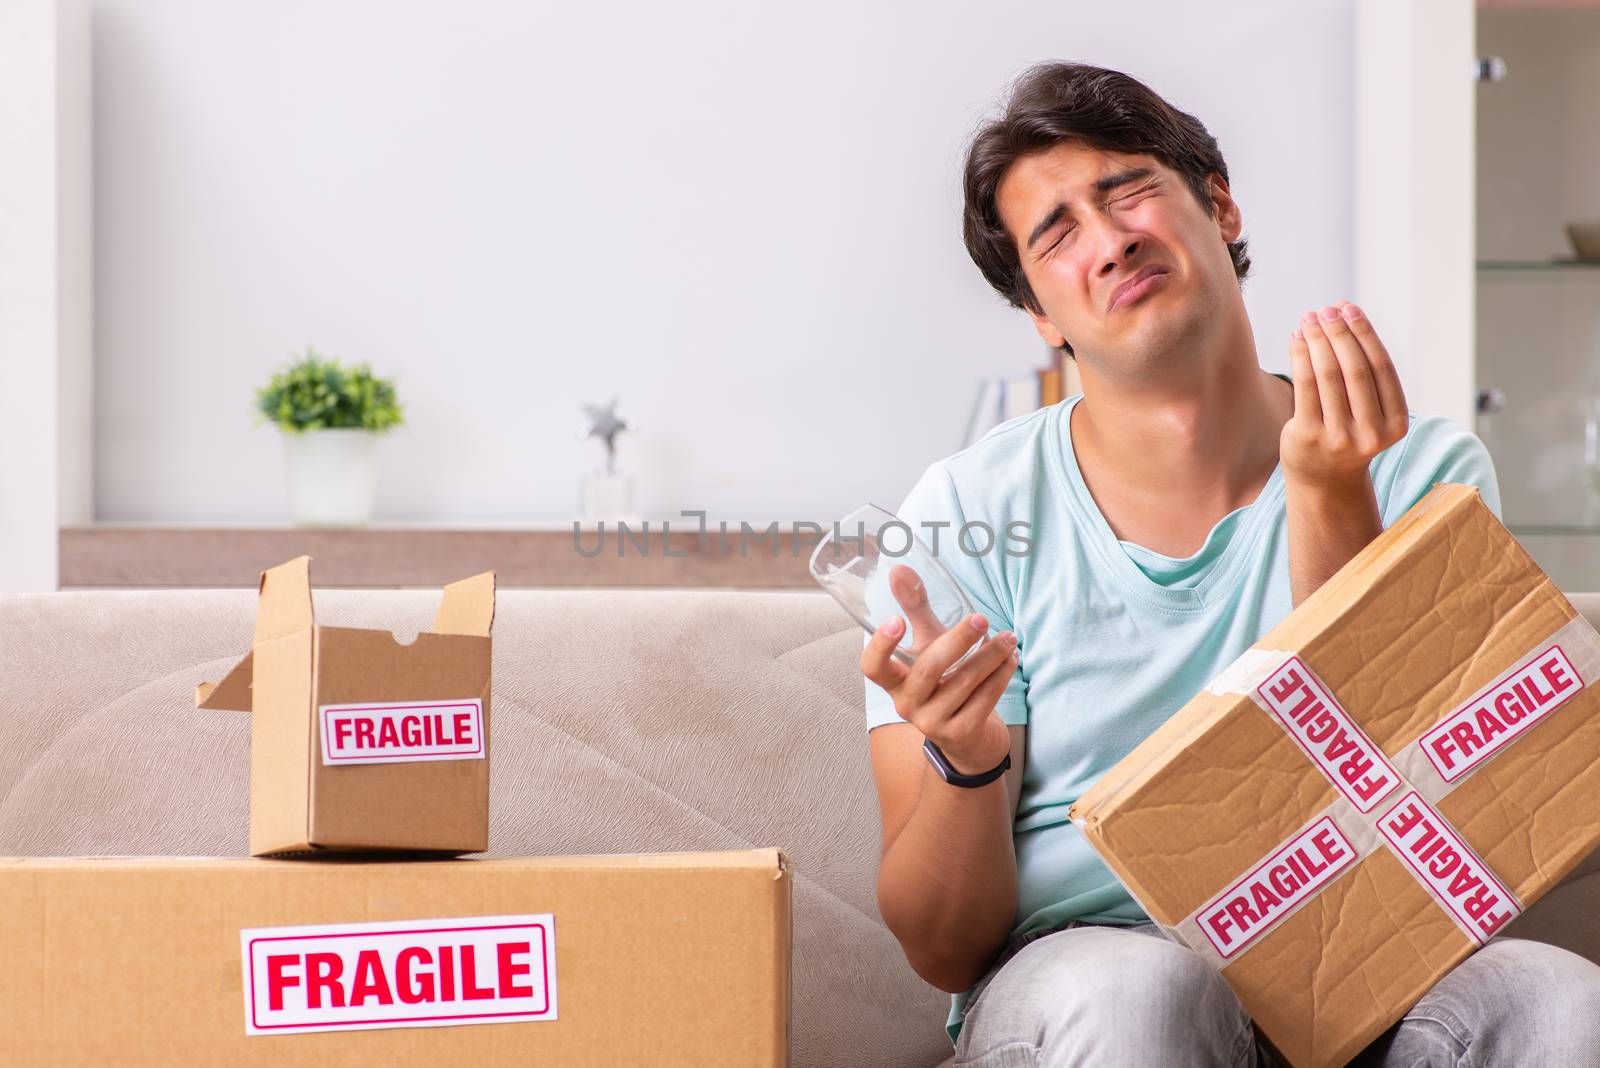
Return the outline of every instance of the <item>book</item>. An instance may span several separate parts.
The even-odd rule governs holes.
[[[1040,407],[1040,387],[1038,378],[1031,374],[1022,378],[1012,378],[1004,380],[1004,408],[1001,421],[1009,420],[1036,410]]]
[[[984,378],[979,383],[962,442],[962,448],[970,446],[1003,420],[1003,380],[996,378]]]

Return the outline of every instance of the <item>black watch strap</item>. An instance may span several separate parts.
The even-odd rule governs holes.
[[[966,775],[954,769],[944,754],[931,739],[925,738],[923,748],[924,753],[940,775],[946,782],[959,787],[977,787],[986,785],[1002,775],[1011,765],[1011,761],[1009,751],[1000,764],[986,772],[975,775]]]

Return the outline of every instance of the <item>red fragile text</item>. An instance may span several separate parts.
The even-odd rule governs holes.
[[[400,1026],[447,1026],[476,1022],[554,1019],[555,1007],[553,916],[545,914],[422,921],[398,924],[364,923],[241,930],[247,1034],[274,1034]]]
[[[303,991],[303,1004],[309,1009],[405,1005],[529,997],[534,993],[529,982],[531,945],[528,941],[497,943],[487,967],[478,959],[479,946],[414,945],[401,948],[390,966],[377,949],[359,950],[350,962],[342,952],[282,953],[266,955],[267,1005],[272,1012],[283,1011],[285,992],[296,987]]]
[[[1423,736],[1420,743],[1430,762],[1446,782],[1454,781],[1501,749],[1581,690],[1585,684],[1560,647],[1553,646],[1514,667]]]
[[[1439,898],[1468,934],[1481,944],[1521,910],[1509,892],[1483,866],[1449,826],[1414,791],[1406,794],[1379,822],[1379,830],[1397,854],[1419,878]]]
[[[1377,748],[1363,733],[1325,687],[1311,673],[1297,657],[1291,657],[1257,689],[1266,706],[1330,781],[1363,813],[1371,810],[1400,783],[1398,775]]]
[[[379,719],[353,716],[334,716],[330,722],[337,751],[409,748],[440,746],[476,745],[476,738],[472,714],[459,712],[451,716],[435,713]]]
[[[480,758],[484,751],[480,700],[454,702],[352,705],[327,705],[320,707],[325,764],[403,762],[409,761]]]
[[[1234,955],[1357,859],[1355,850],[1330,817],[1324,816],[1301,831],[1227,890],[1206,904],[1198,913],[1199,926],[1223,958]]]

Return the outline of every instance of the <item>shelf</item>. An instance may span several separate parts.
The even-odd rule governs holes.
[[[362,532],[379,531],[478,531],[571,532],[575,521],[570,519],[521,519],[450,519],[376,520],[359,528]],[[102,520],[77,528],[100,530],[197,530],[307,531],[317,529],[299,525],[287,520],[252,520],[201,519],[197,520]],[[577,521],[580,529],[586,532],[597,530],[597,524],[591,521]],[[625,521],[630,530],[640,530],[643,519],[631,518]],[[680,529],[690,526],[690,521],[681,517],[668,520]],[[652,529],[659,529],[663,521],[653,518],[648,521]],[[608,530],[616,528],[615,521],[608,519],[604,522]],[[334,528],[347,533],[354,528],[342,527]]]
[[[303,554],[312,556],[315,586],[349,588],[434,587],[486,570],[494,570],[499,587],[630,587],[815,588],[806,565],[815,540],[780,529],[772,539],[740,541],[736,528],[721,538],[713,526],[702,541],[694,526],[674,524],[665,536],[654,522],[645,536],[630,523],[626,540],[609,523],[603,533],[587,530],[575,538],[570,522],[562,529],[454,529],[239,527],[150,526],[139,524],[110,524],[61,528],[59,535],[59,584],[62,588],[155,587],[214,588],[256,587],[261,571]]]
[[[1540,261],[1494,260],[1478,261],[1474,267],[1479,273],[1532,271],[1536,272],[1577,270],[1581,272],[1600,269],[1600,260],[1553,259]]]
[[[1514,536],[1600,536],[1600,525],[1590,524],[1509,524],[1508,528]]]

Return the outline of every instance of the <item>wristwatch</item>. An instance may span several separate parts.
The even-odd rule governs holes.
[[[938,773],[947,783],[960,787],[980,787],[993,781],[1004,773],[1011,765],[1011,761],[1009,751],[1000,764],[986,772],[975,775],[966,775],[954,769],[944,754],[931,739],[925,738],[923,747],[923,751]]]

